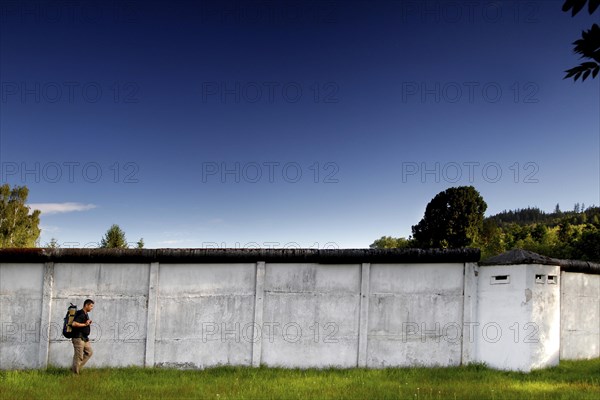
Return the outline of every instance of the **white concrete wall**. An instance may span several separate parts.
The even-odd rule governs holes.
[[[156,319],[156,335],[154,365],[200,368],[223,364],[238,365],[250,365],[252,358],[252,336],[244,337],[246,326],[253,324],[256,264],[251,263],[239,264],[160,264],[158,280],[159,284],[158,305]]]
[[[599,356],[600,276],[559,272],[559,267],[542,265],[479,266],[475,263],[429,263],[413,264],[369,263],[327,264],[292,262],[268,263],[260,262],[172,264],[164,263],[0,263],[0,369],[39,368],[47,365],[70,366],[73,346],[61,335],[62,321],[70,301],[81,307],[84,299],[91,298],[97,303],[91,314],[94,355],[89,367],[138,365],[189,368],[202,368],[219,365],[306,367],[325,367],[452,366],[480,360],[495,368],[527,370],[557,364],[559,355],[564,358],[590,358]],[[510,284],[490,285],[491,276],[510,275]],[[546,283],[547,275],[557,275],[557,284]],[[535,275],[544,276],[544,283],[536,283]]]
[[[144,365],[144,351],[145,347],[149,274],[149,264],[128,264],[92,263],[83,265],[71,263],[55,263],[54,268],[54,280],[51,304],[51,320],[53,324],[51,333],[48,360],[49,364],[65,367],[71,365],[72,352],[64,351],[70,347],[70,340],[62,337],[62,320],[71,301],[81,308],[85,299],[90,298],[95,301],[94,310],[89,314],[92,321],[91,335],[98,344],[94,348],[94,355],[88,365],[97,367],[112,366]],[[60,330],[56,332],[56,324]]]
[[[369,313],[367,355],[367,366],[374,367],[424,365],[430,366],[437,365],[451,366],[461,364],[461,333],[463,305],[463,264],[372,264],[371,269],[371,281],[369,301]]]
[[[72,354],[71,344],[61,334],[62,320],[70,301],[81,307],[86,298],[93,298],[97,304],[91,314],[94,355],[89,363],[90,367],[138,365],[201,368],[219,365],[259,365],[293,367],[381,367],[393,365],[458,365],[461,361],[461,343],[458,332],[451,331],[452,343],[444,339],[449,323],[458,326],[462,323],[463,264],[322,264],[295,263],[173,264],[60,263],[36,264],[0,264],[0,316],[3,328],[0,344],[0,368],[35,368],[47,365],[70,366]]]
[[[324,366],[353,367],[357,366],[360,299],[360,264],[334,265],[285,263],[267,263],[264,287],[265,297],[263,316],[262,361],[265,365],[272,366],[299,367],[320,367]]]
[[[527,371],[538,368],[542,368],[558,364],[560,344],[560,314],[559,267],[543,265],[496,265],[494,266],[482,266],[479,270],[477,326],[473,326],[476,340],[476,360],[483,362],[494,368]],[[556,283],[548,283],[548,276],[555,277]]]
[[[44,264],[9,263],[0,265],[0,368],[11,368],[16,369],[40,367],[39,357],[40,339],[40,331],[42,311],[42,301],[44,270]]]
[[[586,359],[600,357],[600,275],[593,275],[580,273],[562,272],[561,279],[561,359]]]

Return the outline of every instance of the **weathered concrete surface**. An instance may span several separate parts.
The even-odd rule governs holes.
[[[94,310],[89,314],[92,320],[91,335],[93,342],[94,355],[87,365],[91,367],[144,365],[144,353],[146,338],[147,311],[149,276],[149,264],[128,264],[92,263],[83,266],[75,263],[55,263],[54,268],[54,290],[51,308],[51,320],[62,328],[62,320],[71,302],[81,308],[85,299],[90,298],[95,301]],[[72,359],[72,346],[69,339],[64,338],[59,330],[53,329],[50,337],[49,364],[65,367],[70,366]]]
[[[71,342],[61,337],[62,321],[70,301],[81,307],[85,297],[97,301],[91,316],[94,354],[88,366],[163,366],[183,368],[202,368],[224,364],[299,367],[373,367],[429,365],[452,366],[480,360],[498,368],[528,370],[556,364],[559,354],[565,358],[599,357],[600,283],[595,264],[561,261],[562,277],[557,266],[524,252],[496,260],[507,265],[477,265],[478,251],[368,250],[176,249],[134,250],[58,249],[0,249],[0,368],[39,368],[47,365],[70,366],[72,354]],[[510,276],[510,283],[490,285],[490,278],[500,275]],[[516,255],[522,259],[535,260],[540,264],[514,264]]]
[[[245,329],[253,323],[254,315],[256,264],[246,263],[242,264],[160,264],[158,306],[156,329],[155,366],[176,366],[194,368],[202,368],[224,364],[237,365],[252,365],[252,341],[244,338]]]
[[[368,315],[370,298],[370,263],[361,263],[361,282],[360,305],[359,317],[358,360],[358,367],[363,368],[367,367],[367,360],[368,354],[367,350],[368,342],[368,325],[369,319]]]
[[[466,365],[476,361],[476,339],[470,327],[477,321],[478,315],[478,306],[479,266],[477,263],[465,263],[463,291],[463,311],[462,342],[462,357],[461,364]]]
[[[262,363],[269,366],[300,367],[322,367],[326,366],[353,367],[357,365],[359,309],[360,303],[360,265],[314,264],[310,263],[290,264],[275,263],[266,265],[265,294],[262,333]]]
[[[0,265],[0,369],[13,368],[36,368],[40,366],[39,359],[39,349],[41,325],[44,263],[8,263]]]
[[[600,357],[600,275],[592,275],[580,273],[561,272],[561,359],[586,359]]]
[[[474,327],[476,336],[476,359],[495,368],[528,371],[558,364],[560,344],[560,295],[558,278],[555,285],[547,283],[548,276],[557,278],[559,274],[559,267],[546,265],[493,265],[479,267],[478,302],[478,326]],[[537,283],[536,276],[541,277]]]
[[[424,365],[459,365],[461,361],[461,348],[460,329],[462,325],[463,291],[463,264],[371,264],[371,278],[369,308],[367,366],[374,367]]]
[[[259,367],[261,363],[262,351],[262,339],[259,339],[259,329],[263,326],[264,304],[265,293],[264,288],[266,269],[265,262],[257,262],[256,267],[255,293],[254,306],[254,315],[252,331],[252,367]]]

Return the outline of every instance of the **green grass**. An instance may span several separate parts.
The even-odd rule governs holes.
[[[557,367],[525,373],[492,370],[480,365],[450,368],[393,368],[376,370],[368,369],[333,369],[317,370],[281,369],[277,368],[221,367],[202,370],[147,369],[134,367],[126,368],[84,369],[80,376],[72,376],[69,370],[54,368],[40,370],[0,371],[0,399],[100,399],[104,400],[131,399],[311,399],[491,399],[600,399],[600,359],[581,361],[563,361]]]

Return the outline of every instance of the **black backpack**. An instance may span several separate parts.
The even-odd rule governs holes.
[[[63,336],[67,338],[71,338],[75,337],[75,332],[73,332],[72,324],[77,310],[77,306],[71,303],[70,304],[67,313],[64,319],[63,326],[63,333],[62,331]]]

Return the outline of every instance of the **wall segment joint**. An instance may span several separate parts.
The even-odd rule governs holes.
[[[477,263],[464,263],[463,301],[462,323],[463,325],[461,355],[461,364],[465,365],[475,361],[476,357],[476,342],[470,329],[463,329],[470,324],[476,322],[477,318],[477,310],[478,304],[477,300],[479,267]]]
[[[367,367],[367,356],[368,334],[368,314],[370,290],[370,263],[362,263],[361,268],[361,278],[360,301],[359,328],[358,342],[358,367]]]
[[[256,279],[255,292],[254,315],[254,326],[263,327],[264,295],[265,270],[266,270],[265,262],[259,261],[256,265]],[[252,367],[259,367],[261,362],[262,346],[262,335],[260,339],[252,341]]]
[[[48,366],[50,332],[51,314],[51,308],[53,291],[54,275],[54,262],[46,262],[44,265],[44,271],[42,293],[41,321],[40,325],[39,346],[39,368],[45,368]]]
[[[159,288],[159,262],[154,262],[150,264],[149,273],[149,277],[147,315],[147,328],[144,365],[147,367],[153,367],[155,363],[156,324],[158,305],[157,307]]]

